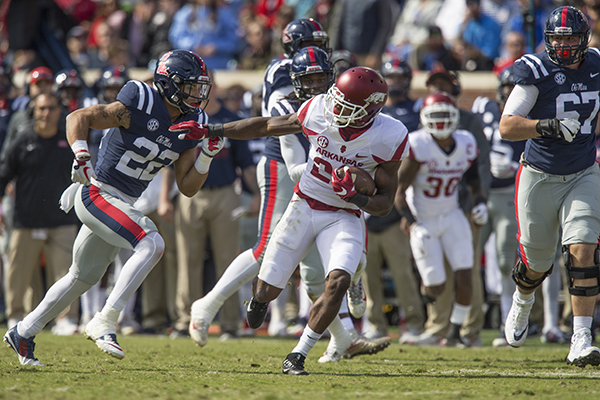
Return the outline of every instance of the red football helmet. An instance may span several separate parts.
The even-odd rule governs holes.
[[[325,116],[334,127],[341,128],[347,127],[360,128],[364,127],[371,123],[384,106],[388,96],[388,89],[384,78],[375,70],[365,67],[354,67],[341,74],[337,81],[329,90],[326,96],[325,109]]]
[[[424,101],[423,105],[420,112],[420,120],[425,130],[435,138],[441,140],[448,138],[457,128],[459,121],[459,111],[449,94],[442,92],[437,92],[427,96]]]

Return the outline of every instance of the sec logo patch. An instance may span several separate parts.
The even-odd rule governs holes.
[[[159,123],[157,119],[153,118],[149,120],[147,124],[147,129],[151,132],[152,132],[156,131],[159,127]]]

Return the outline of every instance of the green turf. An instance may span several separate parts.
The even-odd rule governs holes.
[[[316,362],[328,343],[323,339],[309,355],[305,366],[310,376],[288,376],[281,373],[281,362],[295,345],[296,340],[259,337],[222,342],[212,335],[206,348],[197,348],[190,339],[172,339],[162,336],[139,336],[118,337],[127,357],[120,361],[107,356],[82,336],[56,337],[45,331],[36,338],[36,355],[46,367],[25,367],[20,365],[13,351],[7,347],[0,350],[0,399],[187,399],[280,400],[303,399],[309,400],[366,399],[518,399],[522,398],[587,400],[597,398],[600,391],[600,367],[577,368],[565,365],[564,358],[568,352],[568,345],[543,345],[536,339],[529,339],[521,349],[494,349],[489,345],[497,332],[485,331],[483,337],[484,348],[466,349],[422,348],[398,345],[397,341],[381,353],[323,365]]]

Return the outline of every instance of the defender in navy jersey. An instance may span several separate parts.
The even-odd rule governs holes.
[[[282,57],[271,62],[266,71],[263,86],[262,116],[270,116],[270,111],[274,104],[281,100],[294,90],[289,72],[293,57],[303,48],[311,46],[318,47],[330,53],[328,45],[329,41],[329,37],[322,27],[319,22],[311,18],[304,18],[290,22],[284,29],[281,39],[282,46],[285,52]]]
[[[534,291],[552,271],[555,249],[561,227],[563,251],[573,310],[573,332],[570,351],[565,362],[576,366],[600,365],[600,349],[591,345],[592,318],[597,295],[600,291],[600,255],[598,247],[600,231],[600,170],[595,162],[594,130],[600,105],[600,80],[596,78],[600,71],[600,52],[594,48],[588,48],[590,29],[587,17],[574,7],[567,6],[554,9],[546,23],[545,36],[546,50],[542,53],[524,56],[515,63],[513,69],[516,86],[509,97],[500,122],[500,132],[503,138],[511,140],[528,139],[517,176],[516,202],[520,259],[512,271],[517,287],[505,326],[506,339],[510,345],[517,347],[523,343],[527,334],[529,313],[534,300]]]
[[[173,123],[190,120],[200,122],[207,121],[202,107],[208,99],[211,84],[201,57],[187,50],[175,50],[165,54],[158,62],[154,76],[155,89],[139,81],[129,81],[113,103],[80,109],[67,116],[67,137],[76,158],[73,165],[72,180],[77,182],[64,192],[60,206],[67,212],[74,205],[77,215],[83,224],[74,244],[73,262],[68,273],[51,287],[38,307],[5,334],[4,340],[17,354],[22,365],[41,365],[34,355],[34,338],[50,320],[100,279],[121,248],[133,249],[133,254],[125,264],[103,309],[87,324],[83,333],[103,351],[120,360],[125,356],[116,339],[116,323],[121,310],[163,254],[164,242],[153,222],[132,206],[135,200],[163,167],[174,164],[177,184],[181,192],[188,197],[194,195],[205,181],[212,157],[222,148],[222,140],[204,140],[201,153],[196,159],[195,150],[198,141],[181,141],[167,129]],[[86,140],[90,129],[111,129],[102,140],[97,165],[92,166]]]

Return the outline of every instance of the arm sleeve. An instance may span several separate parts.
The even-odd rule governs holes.
[[[503,115],[514,115],[526,118],[529,113],[535,104],[537,100],[539,92],[536,86],[532,85],[522,85],[518,84],[513,89],[504,107]]]
[[[296,134],[280,136],[279,138],[282,156],[284,160],[288,173],[293,182],[296,183],[299,181],[306,166],[307,155]]]

